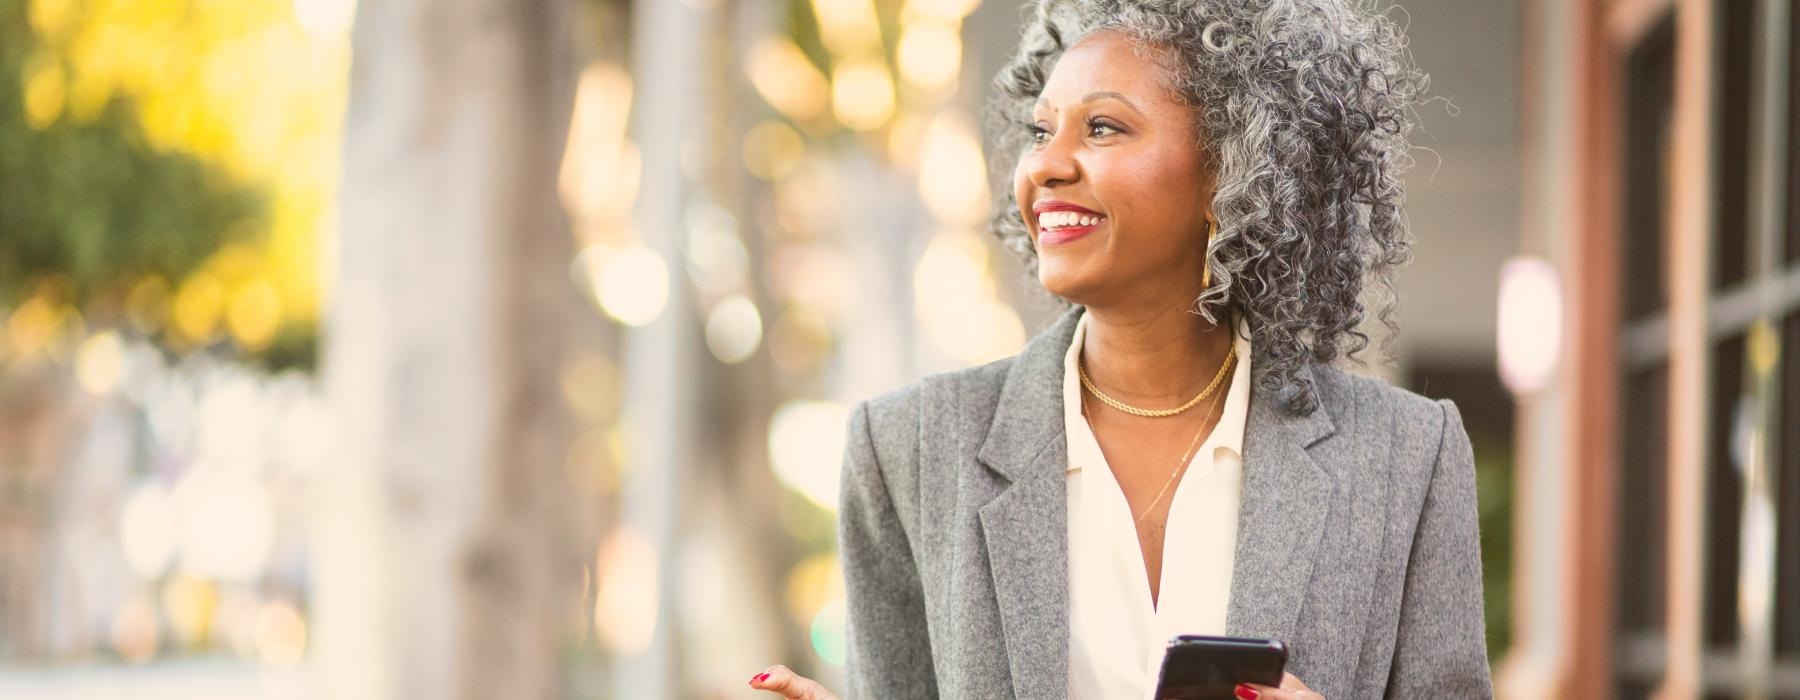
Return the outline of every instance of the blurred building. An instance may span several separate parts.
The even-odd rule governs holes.
[[[1800,121],[1800,4],[1787,0],[1535,0],[1526,11],[1523,243],[1526,251],[1549,263],[1554,276],[1522,276],[1519,298],[1545,300],[1534,308],[1562,317],[1552,328],[1527,328],[1519,337],[1554,348],[1555,368],[1521,385],[1514,642],[1501,679],[1515,697],[1800,697],[1800,162],[1796,126]]]

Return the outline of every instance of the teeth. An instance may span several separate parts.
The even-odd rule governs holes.
[[[1040,215],[1039,220],[1041,228],[1055,228],[1079,226],[1089,226],[1098,222],[1102,218],[1094,215],[1084,215],[1073,212],[1061,211],[1052,211]]]

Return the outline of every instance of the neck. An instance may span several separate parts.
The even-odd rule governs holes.
[[[1087,308],[1087,325],[1081,351],[1081,361],[1090,379],[1107,394],[1125,402],[1149,408],[1165,408],[1181,405],[1210,383],[1222,365],[1233,342],[1229,315],[1220,315],[1220,323],[1215,325],[1191,310],[1191,304],[1185,301],[1164,306],[1121,308]]]

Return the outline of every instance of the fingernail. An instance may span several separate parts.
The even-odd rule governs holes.
[[[1235,696],[1243,700],[1256,700],[1259,696],[1258,691],[1243,684],[1238,684],[1235,689]]]
[[[751,680],[752,684],[761,682],[767,679],[769,675],[766,671],[755,676]]]

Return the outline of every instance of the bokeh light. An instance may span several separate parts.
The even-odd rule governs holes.
[[[778,368],[791,375],[804,376],[822,363],[834,344],[834,334],[829,324],[819,313],[801,308],[789,308],[781,314],[767,333],[767,343],[771,357]]]
[[[908,20],[926,20],[944,23],[960,21],[974,11],[982,0],[906,0],[902,14]]]
[[[113,391],[118,385],[123,368],[123,344],[117,332],[103,331],[90,336],[83,342],[77,354],[76,367],[76,378],[84,388],[95,395],[104,395]]]
[[[784,230],[799,238],[809,238],[821,236],[828,232],[837,220],[839,211],[839,173],[833,163],[824,158],[805,158],[791,174],[775,183],[775,215]]]
[[[771,464],[778,479],[786,486],[802,494],[816,505],[832,512],[836,512],[848,409],[841,404],[822,401],[790,401],[777,408],[770,423],[768,444]]]
[[[759,346],[762,338],[762,323],[761,316],[754,302],[741,295],[734,295],[719,303],[707,316],[705,331],[707,346],[715,358],[726,364],[737,364],[751,357]]]
[[[812,8],[818,21],[821,37],[827,48],[839,57],[851,56],[875,52],[881,48],[880,27],[874,0],[812,0]]]
[[[785,593],[788,612],[796,626],[808,626],[821,608],[830,601],[844,597],[844,580],[840,562],[834,554],[826,553],[812,556],[799,562],[788,574]]]
[[[768,275],[775,294],[785,303],[819,313],[829,318],[841,318],[849,307],[848,300],[857,282],[849,276],[853,267],[842,252],[833,247],[822,245],[789,245],[778,248],[767,260]]]
[[[132,663],[143,663],[149,661],[155,654],[160,643],[158,620],[153,604],[143,595],[132,597],[118,607],[113,614],[109,630],[109,638],[113,652],[126,661]]]
[[[686,217],[688,230],[687,261],[689,277],[705,296],[714,298],[735,293],[747,288],[750,274],[750,256],[742,239],[739,235],[737,222],[731,213],[720,207],[712,205],[696,205],[689,208]]]
[[[840,598],[826,603],[814,617],[810,626],[810,639],[813,650],[824,662],[841,667],[845,662],[846,644],[846,602]]]
[[[176,515],[172,507],[166,490],[154,482],[146,482],[135,488],[126,500],[119,522],[119,539],[126,559],[136,574],[145,579],[154,579],[162,575],[172,560],[176,550]]]
[[[894,85],[886,64],[878,58],[863,57],[844,60],[834,67],[832,83],[832,103],[834,112],[840,122],[853,129],[868,130],[878,128],[888,121],[895,109]]]
[[[61,116],[65,102],[67,77],[61,67],[48,60],[40,59],[27,68],[24,83],[24,105],[28,124],[35,129],[46,129]]]
[[[1500,376],[1514,393],[1533,393],[1546,385],[1554,373],[1561,350],[1563,300],[1557,274],[1553,265],[1539,258],[1514,258],[1501,267],[1497,337]]]
[[[256,613],[253,636],[256,655],[265,664],[276,667],[292,667],[298,665],[303,658],[307,645],[307,624],[301,611],[291,602],[284,600],[271,600],[264,603]]]
[[[302,28],[317,38],[343,38],[349,31],[353,22],[356,6],[356,0],[294,0],[295,17]]]
[[[186,575],[176,575],[163,582],[161,599],[162,609],[174,642],[186,647],[202,646],[208,642],[218,601],[217,588],[207,579]]]
[[[628,326],[646,326],[661,315],[667,302],[670,284],[668,267],[661,255],[639,244],[617,248],[590,247],[577,258],[578,267],[585,272],[590,290],[601,309],[611,318]]]
[[[253,352],[263,350],[269,346],[281,324],[281,297],[272,283],[262,279],[252,279],[238,288],[232,295],[226,317],[226,326],[235,340],[245,349]]]
[[[565,362],[560,375],[560,384],[565,400],[579,418],[590,425],[605,425],[612,421],[617,412],[621,378],[617,365],[606,355],[595,352],[583,352]]]
[[[636,146],[626,137],[634,86],[630,75],[618,64],[602,62],[584,68],[579,81],[558,182],[560,198],[573,216],[578,240],[590,245],[602,244],[628,226],[630,212],[636,198],[641,176],[640,157]]]
[[[771,180],[783,177],[794,170],[804,153],[805,144],[801,136],[793,128],[778,120],[764,120],[752,127],[744,136],[741,148],[743,160],[746,170],[756,177]]]
[[[926,127],[918,170],[918,188],[928,208],[941,222],[963,225],[978,225],[988,213],[989,197],[980,140],[970,120],[956,111],[946,111],[933,118]]]
[[[747,68],[753,86],[767,103],[788,118],[803,124],[810,123],[824,114],[829,103],[831,88],[823,74],[791,40],[771,37],[757,44],[748,55]]]
[[[184,341],[194,344],[208,343],[216,333],[226,299],[223,286],[210,273],[198,272],[184,282],[177,291],[173,306],[174,326]]]
[[[1016,353],[1025,341],[1024,326],[1016,311],[997,298],[997,286],[992,276],[988,243],[978,235],[964,231],[944,231],[932,237],[914,269],[913,280],[915,314],[925,337],[936,350],[961,363],[980,364]]]
[[[191,473],[175,487],[173,498],[179,517],[179,560],[182,570],[201,576],[236,581],[253,581],[262,573],[272,544],[274,524],[272,505],[265,489],[260,483],[241,476]]]
[[[956,27],[932,22],[921,22],[908,25],[902,35],[898,49],[898,61],[903,79],[910,85],[930,91],[937,91],[952,85],[960,73],[962,44]]]
[[[650,644],[657,622],[660,593],[657,552],[649,540],[632,527],[620,527],[607,535],[600,545],[596,567],[598,580],[594,622],[599,637],[609,650],[622,655],[633,655],[643,652]]]

